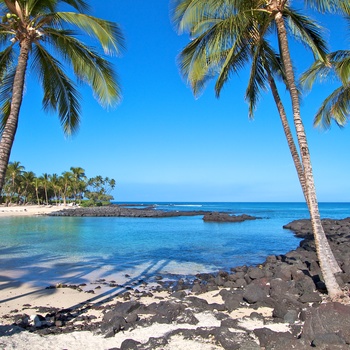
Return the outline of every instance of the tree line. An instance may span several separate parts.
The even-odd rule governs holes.
[[[26,171],[24,166],[20,162],[16,161],[8,164],[3,188],[0,194],[0,200],[7,205],[12,204],[46,204],[67,205],[67,203],[79,204],[83,206],[88,206],[108,204],[114,199],[110,192],[115,188],[116,181],[108,177],[104,177],[100,175],[90,178],[85,175],[85,170],[80,167],[70,167],[70,171],[64,171],[61,175],[44,173],[39,177],[32,171]]]

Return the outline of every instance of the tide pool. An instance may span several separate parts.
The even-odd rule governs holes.
[[[5,279],[10,275],[17,280],[36,280],[38,284],[57,282],[83,283],[96,277],[100,278],[130,274],[136,278],[148,279],[156,275],[170,275],[189,276],[197,273],[217,271],[221,269],[228,270],[233,266],[256,264],[263,262],[267,256],[283,254],[297,247],[300,241],[291,232],[281,227],[294,219],[309,218],[305,204],[299,203],[140,203],[140,205],[155,205],[156,210],[197,210],[224,211],[239,215],[246,214],[260,217],[262,219],[237,223],[204,223],[201,216],[165,218],[116,218],[30,217],[2,218],[0,229],[0,264],[4,277],[0,272],[0,281]],[[320,207],[322,218],[342,218],[350,216],[350,203],[321,203]]]

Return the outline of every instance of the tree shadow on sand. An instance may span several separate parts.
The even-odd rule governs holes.
[[[10,251],[6,251],[7,256],[10,252],[12,257],[3,258],[5,250],[0,249],[0,264],[10,271],[15,270],[19,278],[14,278],[5,273],[0,276],[0,306],[11,300],[20,299],[32,294],[38,301],[42,297],[52,296],[58,292],[57,284],[69,286],[73,284],[77,286],[87,284],[87,288],[94,290],[97,285],[103,285],[103,291],[95,294],[86,294],[86,299],[79,304],[71,305],[63,311],[78,316],[93,307],[109,302],[115,297],[128,291],[153,282],[158,278],[177,280],[181,277],[193,278],[195,275],[172,275],[167,269],[170,264],[180,265],[184,263],[191,264],[191,259],[185,254],[179,259],[178,249],[182,249],[185,253],[188,248],[180,246],[176,249],[157,249],[144,256],[138,256],[131,260],[129,256],[122,256],[116,253],[105,256],[91,256],[88,261],[79,261],[75,262],[63,261],[61,256],[53,255],[37,254],[29,258],[21,255],[25,247],[14,248]],[[7,297],[1,292],[7,289],[15,290],[25,283],[30,283],[34,289],[28,292]],[[97,276],[94,281],[91,276]],[[120,264],[124,260],[126,264]]]

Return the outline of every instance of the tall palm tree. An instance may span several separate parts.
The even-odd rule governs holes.
[[[78,195],[81,199],[82,198],[81,193],[84,189],[85,180],[87,179],[85,174],[85,170],[83,168],[79,167],[71,167],[70,170],[73,174],[72,179],[72,184],[74,201],[77,201]]]
[[[48,205],[49,204],[48,199],[48,189],[50,185],[50,181],[49,174],[45,173],[39,178],[39,179],[44,190],[45,195],[46,205]]]
[[[41,184],[41,182],[39,178],[38,177],[34,177],[33,181],[32,185],[33,184],[35,191],[37,201],[37,205],[40,205],[39,191]]]
[[[9,187],[10,191],[9,195],[11,199],[11,201],[16,194],[18,198],[19,186],[19,180],[25,169],[25,167],[21,165],[19,161],[15,161],[10,163],[9,163],[7,167],[6,176],[8,177],[9,183]]]
[[[313,51],[315,56],[325,60],[326,48],[320,35],[318,27],[309,19],[291,8],[287,0],[274,0],[268,1],[254,0],[246,1],[224,0],[177,0],[175,4],[174,19],[180,32],[186,31],[190,33],[192,40],[181,53],[180,58],[181,70],[190,83],[195,93],[203,89],[209,79],[217,76],[216,93],[220,95],[221,87],[230,79],[230,74],[236,72],[251,59],[252,63],[252,73],[246,95],[253,108],[258,98],[256,91],[266,87],[266,80],[271,87],[276,103],[279,97],[276,93],[273,77],[273,72],[267,68],[268,64],[260,65],[258,58],[265,60],[268,55],[268,50],[258,51],[255,47],[264,46],[270,35],[276,34],[283,76],[291,99],[294,125],[296,130],[300,158],[294,162],[302,166],[298,171],[305,197],[308,204],[319,261],[323,276],[330,296],[334,299],[338,297],[341,291],[334,274],[340,270],[331,251],[322,227],[314,183],[308,146],[305,132],[300,115],[299,91],[295,82],[294,72],[290,55],[287,31],[285,21],[287,20],[292,33],[302,39]],[[280,115],[283,110],[278,105]]]
[[[61,192],[63,199],[63,205],[66,206],[67,204],[67,199],[72,191],[71,192],[72,186],[73,173],[66,171],[64,172],[63,172],[59,179],[60,179]]]
[[[35,176],[34,172],[30,171],[24,171],[21,178],[22,189],[22,193],[21,194],[23,197],[24,204],[27,203],[30,196],[31,190],[34,189],[33,185],[35,177]]]
[[[53,175],[49,175],[50,185],[54,193],[54,194],[56,205],[58,205],[58,199],[60,191],[60,185],[59,176],[56,174],[51,174]]]
[[[0,191],[1,191],[18,123],[18,119],[22,102],[27,67],[29,62],[43,88],[43,98],[42,103],[45,110],[56,111],[64,131],[68,135],[76,131],[79,124],[80,110],[80,96],[74,83],[64,70],[63,63],[66,63],[76,76],[79,83],[87,83],[92,89],[99,102],[104,106],[112,105],[120,100],[120,89],[111,64],[94,49],[76,38],[79,31],[92,37],[101,45],[105,54],[119,53],[123,46],[123,37],[117,24],[86,14],[89,5],[83,0],[0,0],[0,12],[3,16],[0,26],[0,44],[2,48],[0,55],[0,78],[2,82],[0,89]],[[60,8],[69,6],[76,12],[59,12]],[[71,28],[77,28],[78,32]]]

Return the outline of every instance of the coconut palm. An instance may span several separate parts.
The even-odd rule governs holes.
[[[78,196],[81,200],[82,196],[83,198],[82,193],[86,187],[86,183],[85,180],[87,179],[85,174],[85,170],[83,168],[79,167],[71,167],[70,170],[73,174],[72,179],[72,186],[74,201],[77,201]]]
[[[34,177],[33,181],[32,185],[33,184],[35,191],[37,201],[37,205],[40,205],[39,191],[41,184],[41,182],[39,178],[38,177]]]
[[[102,47],[105,54],[119,53],[123,46],[123,37],[117,24],[87,14],[88,6],[84,0],[0,0],[0,12],[3,16],[0,26],[0,44],[2,48],[0,55],[0,76],[2,83],[0,89],[0,132],[1,136],[0,145],[0,191],[3,185],[6,169],[18,123],[18,119],[22,102],[27,66],[31,63],[31,69],[36,75],[43,89],[43,98],[42,103],[45,111],[56,111],[64,131],[68,136],[78,129],[80,115],[80,96],[74,83],[64,69],[64,62],[72,70],[79,83],[85,83],[90,85],[98,101],[104,106],[113,105],[120,100],[120,89],[111,64],[98,52],[78,39],[77,34],[82,33],[94,38]],[[73,12],[59,12],[60,7],[66,8],[71,7]]]
[[[67,204],[67,199],[70,195],[72,191],[72,188],[73,176],[72,172],[70,172],[66,171],[61,174],[63,175],[59,177],[60,184],[62,197],[63,199],[63,205],[66,206]]]
[[[49,204],[48,199],[48,189],[50,185],[50,179],[48,174],[46,173],[44,173],[39,179],[41,182],[41,186],[43,187],[45,195],[46,205],[48,205]]]
[[[11,202],[16,195],[18,200],[19,199],[18,192],[19,194],[19,190],[20,176],[23,174],[25,167],[21,165],[19,161],[16,161],[9,163],[7,167],[6,175],[8,187],[7,195],[9,200],[10,200]]]
[[[294,71],[289,50],[288,34],[294,34],[312,49],[315,56],[324,60],[326,56],[326,48],[319,31],[319,27],[309,19],[291,8],[288,1],[278,0],[264,1],[256,0],[246,1],[224,0],[179,0],[175,2],[174,20],[180,32],[186,31],[190,33],[192,40],[181,53],[180,58],[181,71],[188,80],[195,94],[201,91],[212,77],[217,77],[215,94],[219,95],[222,87],[229,79],[231,74],[236,72],[251,60],[252,64],[252,71],[246,96],[250,102],[252,111],[258,99],[258,91],[270,85],[280,114],[284,111],[276,102],[280,101],[273,78],[274,72],[266,59],[269,55],[269,49],[256,49],[260,46],[265,47],[270,36],[276,35],[281,63],[280,72],[283,76],[291,99],[294,125],[296,130],[300,158],[294,162],[302,167],[298,171],[299,177],[303,181],[302,185],[309,208],[320,266],[330,296],[335,299],[341,291],[334,275],[340,269],[331,252],[322,227],[316,195],[308,146],[305,132],[300,115],[300,104],[299,91],[295,82]],[[323,6],[320,0],[318,6]],[[288,19],[288,27],[285,26]]]
[[[60,191],[60,185],[59,176],[56,174],[51,174],[53,175],[49,175],[50,185],[50,186],[52,189],[54,194],[56,205],[58,204],[58,199]]]
[[[342,85],[334,90],[323,102],[318,110],[314,119],[314,125],[329,128],[333,119],[340,127],[346,126],[350,113],[350,50],[338,50],[328,55],[328,59],[326,62],[321,60],[316,61],[301,77],[301,82],[310,89],[315,81],[319,78],[324,81],[329,75],[335,74]],[[338,8],[332,10],[341,10],[350,24],[350,5],[343,1]]]
[[[21,177],[21,186],[22,190],[21,191],[21,195],[23,198],[24,204],[28,202],[32,192],[34,189],[33,185],[35,177],[35,176],[34,172],[30,171],[24,171]]]

